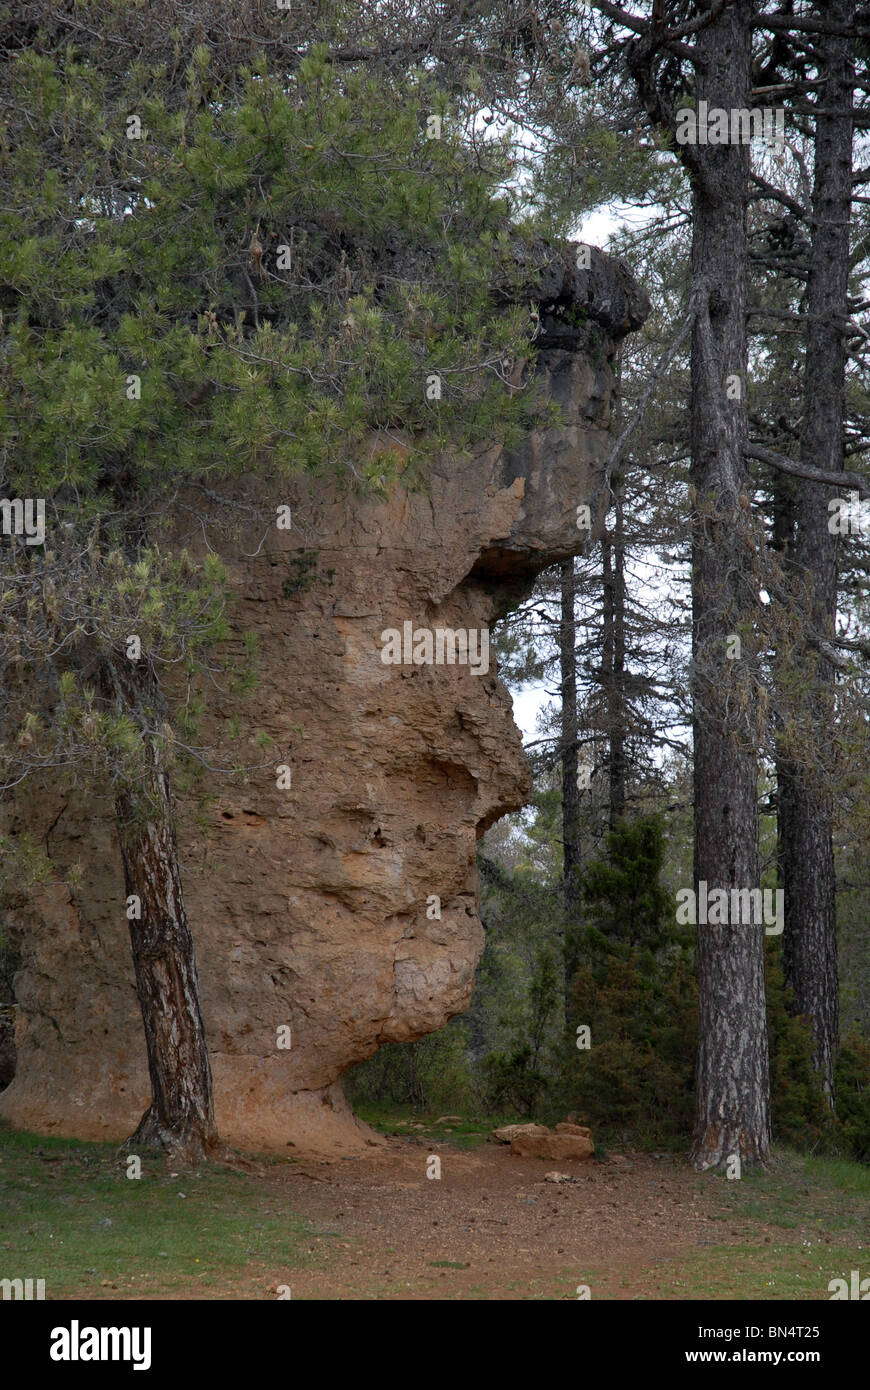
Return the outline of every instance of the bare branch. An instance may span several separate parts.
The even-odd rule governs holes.
[[[756,444],[746,443],[743,447],[743,453],[747,457],[756,459],[769,465],[786,474],[833,487],[850,489],[858,492],[862,498],[870,497],[870,480],[865,475],[851,472],[839,472],[815,469]]]

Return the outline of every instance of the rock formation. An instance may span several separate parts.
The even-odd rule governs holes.
[[[353,1117],[341,1091],[340,1075],[385,1042],[418,1039],[467,1007],[483,942],[477,895],[476,840],[489,825],[528,800],[530,781],[508,694],[492,664],[384,664],[385,630],[487,631],[544,567],[580,550],[586,535],[576,525],[577,507],[595,498],[609,444],[614,343],[646,316],[646,300],[622,265],[593,249],[590,270],[576,270],[573,249],[545,265],[539,284],[540,369],[567,422],[535,434],[515,453],[494,447],[469,461],[441,460],[423,492],[396,490],[384,501],[308,484],[277,501],[294,504],[292,530],[251,526],[225,555],[238,597],[236,622],[259,637],[261,683],[252,698],[213,692],[204,740],[228,749],[227,720],[240,720],[233,756],[248,765],[263,762],[254,734],[263,729],[274,739],[268,763],[242,786],[212,781],[213,801],[182,797],[179,835],[188,915],[196,940],[203,1008],[213,1067],[217,1121],[224,1137],[239,1148],[352,1152],[372,1136]],[[17,1073],[0,1098],[0,1111],[13,1124],[38,1132],[119,1140],[132,1130],[150,1100],[145,1051],[131,964],[120,861],[109,802],[61,794],[37,797],[25,814],[57,865],[57,879],[7,916],[6,928],[23,964],[15,980]],[[75,862],[84,872],[74,892],[61,880]],[[276,763],[293,770],[290,789],[276,786]]]
[[[543,1158],[560,1161],[570,1160],[585,1161],[594,1157],[595,1150],[591,1129],[568,1122],[560,1122],[551,1130],[546,1126],[534,1123],[509,1125],[493,1130],[492,1137],[500,1143],[508,1144],[512,1155],[524,1158]]]

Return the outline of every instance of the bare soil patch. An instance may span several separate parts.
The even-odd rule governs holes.
[[[349,1298],[456,1299],[577,1298],[578,1285],[589,1285],[593,1298],[657,1298],[657,1267],[707,1247],[744,1243],[749,1233],[758,1240],[759,1226],[723,1220],[704,1179],[671,1157],[632,1156],[621,1161],[560,1163],[518,1158],[494,1143],[469,1153],[447,1145],[395,1139],[366,1157],[346,1160],[300,1160],[264,1176],[317,1233],[311,1239],[337,1254],[328,1267],[293,1272],[291,1287],[293,1298]],[[426,1178],[429,1155],[441,1157],[441,1179]],[[571,1180],[549,1182],[544,1175],[557,1169]]]

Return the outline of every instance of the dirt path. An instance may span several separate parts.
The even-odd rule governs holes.
[[[747,1227],[715,1215],[713,1195],[696,1173],[668,1158],[637,1157],[604,1163],[560,1163],[515,1158],[504,1147],[492,1145],[470,1152],[439,1145],[396,1140],[360,1160],[302,1161],[274,1170],[265,1179],[313,1228],[311,1253],[335,1251],[329,1265],[287,1275],[293,1298],[509,1299],[526,1298],[578,1298],[578,1285],[589,1285],[592,1298],[656,1298],[657,1268],[706,1247],[738,1244],[747,1237]],[[441,1157],[441,1179],[426,1178],[429,1154]],[[547,1182],[545,1174],[556,1170],[569,1176],[570,1181]]]

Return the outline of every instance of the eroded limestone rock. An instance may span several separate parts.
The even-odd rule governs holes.
[[[546,1126],[533,1123],[507,1125],[492,1131],[492,1137],[499,1142],[509,1144],[511,1154],[522,1158],[543,1158],[562,1161],[571,1160],[585,1161],[594,1157],[594,1144],[590,1128],[567,1122],[560,1122],[551,1130]],[[560,1174],[547,1174],[547,1180],[560,1181]]]
[[[293,497],[293,530],[251,528],[226,556],[239,598],[237,628],[258,633],[261,657],[261,686],[247,701],[214,691],[205,741],[247,765],[263,760],[254,735],[264,729],[273,739],[274,758],[242,788],[210,783],[216,799],[203,810],[183,799],[179,834],[188,916],[194,933],[220,1131],[238,1147],[354,1152],[374,1136],[354,1119],[340,1089],[341,1073],[385,1042],[417,1039],[467,1008],[484,936],[478,913],[476,839],[494,820],[526,803],[531,785],[508,693],[494,670],[476,675],[465,665],[384,665],[381,632],[404,625],[488,629],[542,568],[581,549],[575,509],[594,497],[609,444],[613,339],[642,321],[646,302],[623,267],[594,250],[591,270],[574,273],[571,250],[550,268],[542,314],[547,339],[538,364],[568,416],[565,426],[538,433],[513,454],[495,447],[469,461],[441,460],[425,493],[397,490],[383,502],[307,485]],[[8,928],[24,963],[16,981],[16,1076],[0,1100],[9,1122],[39,1132],[119,1140],[132,1130],[150,1100],[146,1058],[130,956],[120,860],[109,801],[60,794],[32,799],[17,815],[49,847],[59,878],[9,915]],[[85,873],[75,894],[59,881],[76,861]],[[292,767],[291,790],[276,787],[275,763]],[[234,746],[224,733],[232,715],[241,720],[242,737]],[[288,1025],[292,1046],[278,1048],[278,1030]]]

